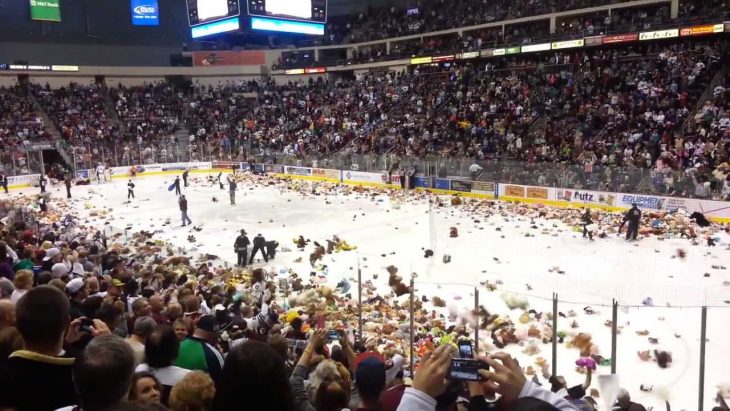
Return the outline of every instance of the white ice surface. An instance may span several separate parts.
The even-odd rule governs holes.
[[[558,330],[589,332],[605,357],[610,357],[611,332],[604,322],[611,319],[611,301],[615,298],[623,305],[620,310],[617,364],[621,386],[627,388],[636,402],[662,409],[664,403],[657,391],[668,390],[673,410],[697,409],[701,305],[709,305],[707,357],[705,409],[712,409],[718,384],[730,382],[730,357],[722,347],[730,335],[730,307],[722,301],[730,297],[730,288],[721,284],[730,280],[730,270],[711,269],[712,264],[730,267],[726,236],[721,247],[691,246],[687,240],[644,239],[635,246],[616,237],[589,242],[557,221],[534,221],[540,229],[530,229],[530,221],[517,215],[510,218],[474,216],[450,207],[429,211],[428,202],[393,204],[383,194],[374,200],[364,195],[306,196],[269,187],[255,189],[241,183],[236,207],[228,205],[228,192],[202,182],[203,174],[194,174],[195,183],[183,191],[189,199],[189,214],[194,226],[203,225],[200,233],[181,227],[176,195],[166,190],[173,177],[150,177],[136,180],[136,200],[126,205],[126,179],[95,186],[73,188],[80,213],[87,213],[83,206],[86,202],[113,208],[116,229],[132,226],[132,231],[159,229],[167,218],[173,223],[159,236],[189,250],[193,246],[186,239],[189,234],[196,236],[198,252],[216,254],[229,263],[235,262],[233,243],[238,231],[244,227],[252,239],[258,232],[281,243],[275,262],[267,264],[273,270],[292,267],[307,278],[309,272],[308,253],[297,251],[291,240],[299,235],[323,243],[335,233],[359,250],[325,256],[331,284],[356,276],[359,258],[364,281],[379,273],[377,284],[387,287],[386,266],[394,264],[406,278],[409,272],[417,273],[417,295],[440,296],[460,310],[474,306],[474,289],[481,281],[504,282],[495,293],[479,287],[480,303],[493,313],[508,315],[516,322],[522,311],[509,311],[500,297],[506,289],[529,297],[530,307],[545,312],[552,310],[551,293],[559,294],[559,312],[576,311],[576,318],[560,319]],[[579,384],[584,377],[574,372],[578,351],[560,346],[558,352],[558,373],[565,376],[570,386]],[[642,363],[636,351],[656,348],[673,352],[671,368],[661,369],[653,362]],[[506,350],[517,356],[523,366],[533,365],[534,358],[521,353],[521,347],[512,345]],[[660,343],[652,346],[646,337],[636,335],[637,330],[648,330]],[[671,258],[679,247],[688,251],[686,259]],[[582,310],[588,304],[600,313],[588,317]],[[435,247],[433,259],[423,258],[423,249]],[[656,307],[641,307],[644,297],[652,297]],[[541,346],[540,357],[550,358],[550,345]],[[640,384],[655,386],[653,394],[639,391]],[[540,234],[543,227],[552,230],[555,223],[557,236]],[[459,238],[449,238],[449,228],[458,227]],[[444,253],[453,256],[450,264],[440,262]],[[599,367],[598,374],[610,374],[610,367]],[[52,188],[53,196],[62,196],[62,188]],[[565,275],[547,271],[558,265]],[[569,326],[574,319],[579,325],[576,331]],[[297,264],[292,261],[301,256],[305,262]],[[281,252],[282,247],[292,248],[293,252]]]

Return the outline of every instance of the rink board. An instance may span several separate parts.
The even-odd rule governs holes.
[[[471,198],[492,199],[567,208],[589,208],[610,211],[620,211],[628,209],[634,203],[644,210],[669,211],[684,209],[690,212],[699,211],[716,222],[730,223],[730,202],[621,193],[604,192],[563,188],[543,187],[464,180],[450,178],[422,177],[418,175],[415,179],[415,190],[427,191],[442,195],[458,195]],[[386,172],[367,172],[352,170],[341,170],[270,164],[255,164],[256,170],[284,178],[294,178],[303,180],[395,189],[402,189],[396,174],[389,178]],[[179,175],[185,170],[196,173],[230,172],[234,166],[238,170],[246,170],[250,167],[248,163],[216,161],[210,162],[177,163],[141,165],[112,168],[112,179],[130,178],[132,167],[136,170],[136,178],[147,176],[170,175]],[[40,175],[9,176],[9,189],[16,189],[32,187]],[[91,170],[80,170],[77,174],[91,173]]]

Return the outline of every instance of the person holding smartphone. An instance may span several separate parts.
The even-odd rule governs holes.
[[[477,358],[488,365],[490,369],[481,369],[477,371],[482,381],[473,383],[470,387],[471,394],[477,396],[480,392],[492,398],[492,393],[497,393],[501,395],[499,401],[501,409],[522,409],[522,407],[551,406],[563,411],[575,411],[575,407],[568,401],[551,392],[540,387],[527,379],[518,363],[508,354],[501,352],[485,357]],[[443,393],[446,388],[446,380],[451,367],[453,347],[449,345],[442,345],[424,356],[416,373],[411,388],[406,388],[399,404],[398,411],[434,411],[436,407],[436,397]],[[494,408],[485,402],[479,407],[470,409],[475,410],[489,409]]]

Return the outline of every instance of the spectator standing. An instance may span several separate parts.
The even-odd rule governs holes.
[[[218,383],[224,363],[223,357],[214,345],[217,343],[219,328],[217,320],[214,315],[204,315],[197,322],[193,335],[188,337],[180,343],[179,355],[175,363],[176,366],[191,370],[199,370],[209,373],[214,382]]]
[[[153,330],[148,337],[145,343],[145,362],[136,367],[136,372],[149,372],[155,376],[162,386],[162,403],[167,404],[172,387],[176,385],[189,371],[189,370],[178,367],[174,363],[179,354],[180,344],[174,330],[169,325],[160,325]]]
[[[155,321],[150,317],[146,316],[136,318],[132,330],[132,334],[125,340],[133,350],[135,362],[135,367],[144,362],[145,358],[145,343],[146,339],[151,333],[157,325]]]
[[[107,335],[92,339],[87,346],[76,360],[73,369],[73,378],[75,390],[79,399],[78,406],[84,410],[104,410],[109,409],[127,399],[134,372],[134,355],[130,346],[120,337],[113,335]],[[70,406],[67,410],[73,409]]]
[[[162,386],[155,376],[151,373],[147,372],[137,372],[133,375],[128,398],[131,401],[137,401],[143,403],[159,404],[161,401]]]
[[[7,328],[14,327],[16,324],[16,304],[6,299],[0,299],[0,331],[1,331]]]
[[[66,294],[68,295],[70,302],[70,313],[71,319],[75,319],[84,316],[83,303],[88,296],[88,289],[83,279],[81,278],[75,278],[67,283],[65,287]]]
[[[81,320],[76,320],[70,323],[69,300],[59,289],[49,286],[41,286],[30,290],[17,304],[17,327],[24,341],[23,350],[14,352],[0,370],[0,407],[39,410],[54,410],[77,403],[72,378],[72,370],[74,359],[61,356],[65,332],[67,343],[74,343],[82,338],[85,332],[80,330]],[[100,320],[95,320],[90,330],[92,336],[109,334],[108,328]],[[43,386],[43,395],[39,395],[38,388]]]
[[[189,373],[172,389],[170,397],[170,409],[173,411],[208,411],[212,409],[215,393],[215,387],[213,382],[209,375],[201,371],[194,371]]]
[[[216,384],[216,393],[214,401],[213,410],[218,411],[235,411],[241,409],[240,398],[256,398],[266,403],[265,409],[284,411],[292,411],[296,410],[283,359],[269,346],[262,342],[250,340],[234,347],[226,358],[220,379]]]
[[[20,298],[28,292],[33,286],[33,275],[32,271],[26,270],[20,270],[16,272],[14,281],[15,289],[11,295],[10,300],[13,304],[17,304]]]
[[[158,325],[163,324],[169,324],[169,319],[164,315],[165,306],[163,298],[160,295],[156,294],[149,297],[149,304],[150,316]]]

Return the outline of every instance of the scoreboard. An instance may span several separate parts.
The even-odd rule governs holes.
[[[253,31],[268,32],[290,33],[312,35],[324,35],[325,25],[327,21],[327,0],[243,0],[246,4],[240,4],[238,0],[186,0],[189,22],[193,39],[204,37],[227,32],[236,32],[245,28]],[[241,18],[241,10],[243,6],[249,18]]]
[[[239,23],[240,9],[239,0],[186,0],[189,22],[193,38],[198,38],[230,31],[236,31],[240,29],[240,21]]]
[[[247,0],[247,12],[251,17],[251,29],[255,30],[294,33],[314,35],[323,35],[325,24],[327,20],[327,0]]]
[[[327,19],[327,0],[248,0],[247,6],[249,15],[254,16],[268,18],[274,18],[319,23],[326,23]]]

